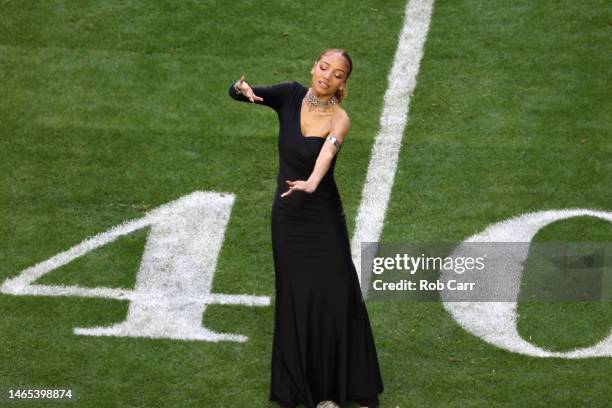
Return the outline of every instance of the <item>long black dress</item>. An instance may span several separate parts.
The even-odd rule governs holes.
[[[284,407],[294,407],[300,403],[312,408],[323,400],[332,400],[343,406],[349,401],[356,401],[365,406],[375,407],[379,405],[378,394],[384,390],[371,326],[352,258],[345,216],[333,173],[338,152],[316,190],[312,193],[296,191],[285,197],[279,196],[289,188],[285,180],[307,180],[314,168],[317,157],[325,141],[323,137],[301,135],[300,110],[308,88],[294,81],[267,86],[252,86],[254,94],[264,99],[255,103],[272,107],[278,114],[280,128],[278,137],[279,169],[276,191],[271,212],[271,228],[275,275],[275,314],[269,399]],[[244,95],[236,93],[232,85],[229,89],[230,96],[236,100],[251,103]]]

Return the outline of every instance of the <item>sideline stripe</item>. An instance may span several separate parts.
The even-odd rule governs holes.
[[[356,225],[351,244],[352,255],[362,289],[368,287],[368,282],[361,283],[361,244],[368,242],[377,243],[382,233],[387,208],[394,181],[404,129],[408,119],[408,110],[410,99],[416,86],[416,80],[430,23],[434,0],[409,0],[405,8],[404,21],[392,67],[388,77],[388,86],[384,98],[384,104],[380,120],[380,129],[375,139],[369,164],[366,179],[356,220]],[[376,253],[376,244],[368,248],[368,252]]]

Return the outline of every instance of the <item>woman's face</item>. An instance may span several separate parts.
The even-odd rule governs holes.
[[[339,53],[333,51],[322,56],[320,60],[316,62],[311,70],[312,78],[311,88],[319,95],[333,95],[339,87],[345,83],[348,70],[348,64],[345,58]]]

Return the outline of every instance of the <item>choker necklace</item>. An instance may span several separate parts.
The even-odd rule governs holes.
[[[338,100],[335,95],[330,98],[330,99],[326,101],[322,101],[318,99],[315,95],[312,94],[311,89],[310,87],[306,95],[306,98],[309,104],[313,106],[318,107],[328,108],[336,104],[337,104]]]

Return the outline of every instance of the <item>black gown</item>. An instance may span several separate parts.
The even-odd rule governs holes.
[[[279,120],[278,150],[279,154],[279,169],[276,189],[271,212],[271,229],[275,276],[275,313],[269,398],[283,407],[294,407],[300,404],[313,408],[322,400],[332,400],[343,406],[349,401],[356,401],[365,406],[375,407],[379,406],[378,394],[384,390],[373,335],[352,257],[345,216],[333,173],[338,153],[334,156],[329,169],[314,192],[295,191],[287,196],[279,196],[289,188],[286,180],[308,180],[326,138],[302,135],[300,123],[300,109],[308,89],[296,81],[279,83],[271,86],[252,86],[255,95],[264,99],[254,103],[268,106],[276,110]],[[236,100],[251,103],[244,95],[236,93],[232,85],[229,89],[230,96]]]

